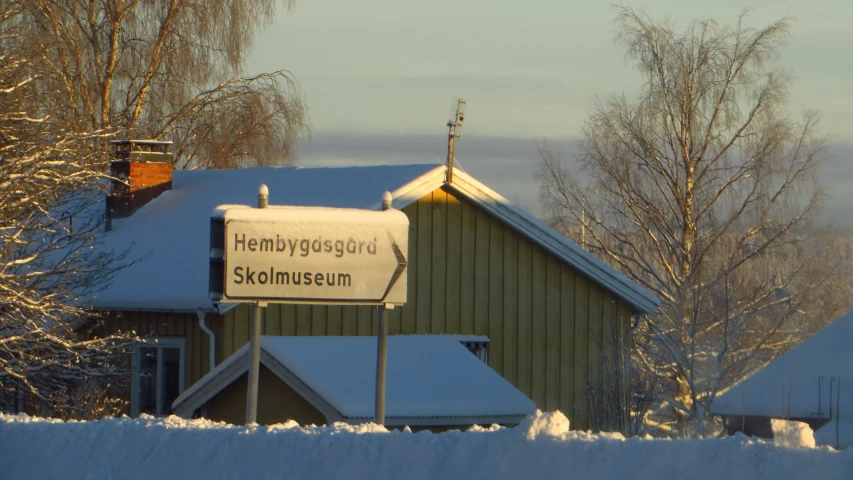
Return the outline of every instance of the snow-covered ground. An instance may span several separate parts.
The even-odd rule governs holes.
[[[853,449],[837,452],[829,448],[783,447],[739,436],[722,439],[682,440],[623,439],[620,435],[595,435],[568,431],[568,420],[558,412],[529,416],[517,429],[496,428],[437,434],[426,432],[390,431],[375,425],[319,427],[300,427],[294,423],[265,427],[237,427],[200,420],[190,421],[177,418],[110,419],[94,422],[64,422],[0,414],[0,477],[21,479],[180,478],[226,479],[253,478],[434,479],[555,478],[636,479],[850,479],[853,474]],[[791,438],[800,438],[799,433],[787,437],[790,446]]]

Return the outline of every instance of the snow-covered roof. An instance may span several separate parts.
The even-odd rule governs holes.
[[[392,192],[393,208],[402,209],[445,183],[444,165],[422,164],[361,167],[328,167],[316,168],[270,167],[217,171],[176,171],[171,189],[127,218],[118,222],[105,238],[105,248],[123,251],[133,244],[133,256],[146,258],[119,273],[111,286],[90,299],[87,306],[102,310],[198,311],[217,308],[208,297],[209,241],[209,217],[215,206],[225,204],[256,205],[258,186],[262,183],[269,187],[269,204],[380,209],[383,191]],[[617,295],[642,313],[656,312],[659,301],[655,296],[569,240],[549,226],[458,168],[449,188],[476,204]]]
[[[431,335],[409,336],[401,335],[388,337],[386,376],[386,424],[390,426],[417,425],[466,425],[484,423],[515,423],[537,410],[533,402],[451,336]],[[375,412],[375,385],[377,342],[376,337],[295,337],[263,336],[261,342],[261,359],[263,364],[324,414],[328,422],[343,421],[355,423],[372,420]],[[248,370],[249,350],[247,344],[174,400],[173,408],[178,416],[187,417]]]
[[[102,310],[193,311],[215,309],[214,303],[209,299],[210,219],[214,207],[224,204],[256,205],[259,184],[266,184],[269,188],[269,204],[276,205],[339,207],[380,209],[383,191],[391,191],[395,199],[404,199],[417,184],[410,184],[427,173],[444,167],[433,165],[404,165],[400,166],[320,168],[267,167],[232,170],[174,171],[172,188],[125,219],[115,223],[112,231],[105,235],[103,248],[123,251],[132,246],[131,257],[142,259],[119,273],[108,288],[91,298],[87,306]]]
[[[711,412],[716,415],[751,416],[802,419],[833,418],[838,415],[839,375],[841,386],[840,398],[841,418],[853,419],[853,311],[841,317],[791,350],[724,392],[712,403]]]
[[[816,445],[823,445],[832,447],[838,449],[845,449],[853,447],[853,418],[839,418],[837,422],[834,419],[828,422],[822,427],[813,433]]]

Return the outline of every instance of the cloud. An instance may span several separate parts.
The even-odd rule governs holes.
[[[401,135],[393,134],[364,134],[345,132],[319,132],[314,134],[310,144],[301,144],[299,153],[305,164],[331,157],[338,157],[377,163],[386,163],[388,158],[394,163],[396,158],[401,163],[413,163],[410,158],[419,158],[426,162],[439,163],[446,161],[447,139],[446,133],[432,135],[422,134]],[[463,135],[456,142],[456,157],[463,161],[491,159],[498,162],[532,159],[536,156],[535,138],[472,136]],[[570,139],[548,140],[563,149],[570,148],[572,143]]]
[[[299,151],[299,164],[309,166],[368,165],[425,163],[442,164],[446,162],[447,146],[447,134],[427,135],[376,135],[335,132],[319,132],[314,135],[311,143],[302,145]],[[464,136],[456,140],[455,156],[458,166],[504,196],[535,214],[540,213],[538,190],[539,186],[534,177],[538,163],[533,138]],[[571,140],[559,139],[556,144],[566,148],[570,146]]]
[[[425,135],[421,134],[365,134],[326,131],[315,133],[311,143],[301,144],[299,151],[299,163],[308,166],[369,165],[423,163],[442,164],[446,162],[447,146],[446,134]],[[464,135],[456,141],[455,154],[458,166],[512,201],[537,215],[542,213],[539,198],[539,184],[535,177],[539,161],[535,146],[536,138],[514,137],[495,137]],[[828,159],[818,177],[826,192],[825,215],[845,231],[853,232],[853,167],[853,144],[837,143],[830,146]],[[575,140],[568,138],[548,138],[550,146],[565,158],[571,159],[575,153]]]

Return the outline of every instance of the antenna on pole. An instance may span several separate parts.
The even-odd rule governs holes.
[[[448,141],[447,168],[446,183],[452,183],[454,162],[454,139],[460,136],[465,114],[466,100],[459,98],[455,98],[451,107],[451,119],[447,122],[448,130]],[[455,114],[454,111],[454,105],[455,103]]]

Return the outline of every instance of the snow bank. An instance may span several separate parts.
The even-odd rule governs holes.
[[[557,411],[553,412],[543,413],[537,409],[536,414],[529,416],[519,424],[518,431],[525,433],[525,437],[529,440],[533,440],[542,435],[556,437],[568,434],[570,426],[569,421],[562,412]]]
[[[816,446],[813,432],[807,423],[802,422],[777,419],[771,419],[771,428],[773,432],[774,440],[774,444],[781,447],[800,448],[813,448]]]
[[[568,431],[568,421],[560,413],[536,414],[514,429],[494,428],[436,434],[426,432],[388,431],[378,425],[337,425],[329,427],[300,427],[293,422],[265,427],[238,427],[202,420],[189,421],[177,418],[108,419],[96,422],[64,422],[0,414],[0,470],[5,478],[229,478],[337,478],[406,479],[579,478],[684,479],[701,480],[773,478],[778,479],[848,479],[853,468],[853,450],[839,452],[829,449],[784,448],[738,436],[724,439],[682,440],[623,439],[619,434],[599,435]]]

